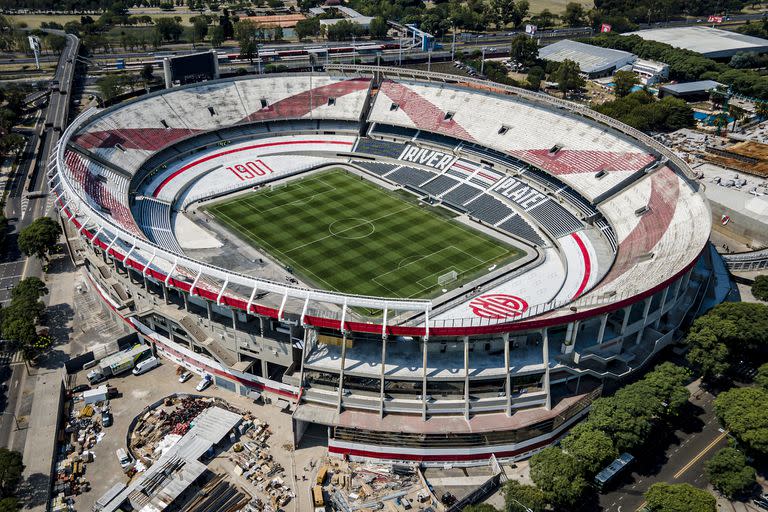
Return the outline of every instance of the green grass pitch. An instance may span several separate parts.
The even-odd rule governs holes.
[[[437,278],[455,269],[459,278],[446,286],[451,288],[482,275],[493,264],[506,264],[524,255],[521,250],[416,204],[355,175],[337,169],[316,174],[272,190],[267,189],[214,204],[207,209],[213,216],[243,239],[269,254],[283,264],[291,266],[300,278],[314,286],[344,293],[396,297],[425,298],[442,294]]]

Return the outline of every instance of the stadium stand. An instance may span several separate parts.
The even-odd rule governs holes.
[[[495,226],[501,229],[530,242],[532,245],[543,246],[545,243],[541,236],[536,231],[533,227],[518,214],[514,214]]]
[[[528,214],[547,231],[551,233],[558,238],[579,230],[584,227],[577,219],[554,200],[550,199],[527,211]]]
[[[471,214],[478,219],[493,225],[511,215],[513,211],[498,200],[487,194],[483,194],[472,201],[464,205]]]
[[[354,152],[365,154],[371,154],[396,159],[400,156],[405,149],[405,145],[397,143],[374,139],[366,138],[360,138],[354,150]]]
[[[382,176],[394,170],[398,166],[395,164],[381,162],[365,161],[355,161],[354,163],[358,166],[363,168],[377,175]]]
[[[427,191],[431,194],[438,197],[459,183],[456,180],[446,175],[439,175],[428,182],[423,184],[421,188]]]
[[[469,142],[479,142],[491,148],[525,160],[557,176],[589,199],[593,199],[610,190],[654,161],[654,157],[640,149],[636,144],[604,127],[588,123],[581,119],[572,119],[563,112],[555,112],[544,106],[521,102],[511,97],[476,90],[470,91],[450,85],[388,80],[383,82],[371,112],[371,120],[378,123],[399,125],[437,133]],[[398,107],[393,116],[391,107],[394,103]],[[596,176],[600,171],[605,171],[604,175]]]
[[[435,177],[435,174],[429,171],[408,166],[401,166],[391,173],[387,175],[388,179],[402,185],[409,185],[417,187]]]
[[[461,184],[446,193],[442,196],[443,200],[461,205],[465,204],[482,193],[482,191],[472,185],[466,184]]]
[[[134,204],[134,216],[138,221],[138,223],[149,240],[161,246],[171,250],[182,251],[173,232],[171,224],[171,204],[153,198],[143,197],[136,197]]]

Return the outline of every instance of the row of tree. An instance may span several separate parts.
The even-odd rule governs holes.
[[[694,126],[695,122],[692,108],[683,100],[672,97],[666,97],[659,100],[646,90],[639,90],[622,96],[628,85],[636,83],[630,79],[623,84],[621,74],[625,73],[635,76],[630,72],[618,72],[616,78],[616,93],[618,97],[614,100],[600,104],[592,105],[594,109],[642,131],[667,132]]]

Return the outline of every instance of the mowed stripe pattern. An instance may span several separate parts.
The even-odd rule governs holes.
[[[381,296],[419,298],[439,295],[438,276],[454,270],[459,274],[458,280],[447,286],[452,287],[484,274],[490,265],[507,263],[523,255],[519,249],[421,207],[354,175],[340,169],[313,175],[272,190],[265,190],[212,205],[208,211],[243,239],[273,256],[283,264],[292,266],[301,278],[314,286],[345,293]]]

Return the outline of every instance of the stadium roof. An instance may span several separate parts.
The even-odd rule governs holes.
[[[636,60],[636,56],[628,52],[595,46],[570,40],[563,40],[544,47],[539,50],[539,58],[550,61],[561,62],[567,59],[578,63],[582,72],[589,75],[612,71]]]
[[[687,27],[664,28],[643,30],[626,34],[630,35],[635,34],[646,40],[654,41],[668,44],[674,47],[690,50],[711,58],[725,58],[730,57],[739,52],[768,52],[768,40],[756,37],[704,26],[691,26]]]

